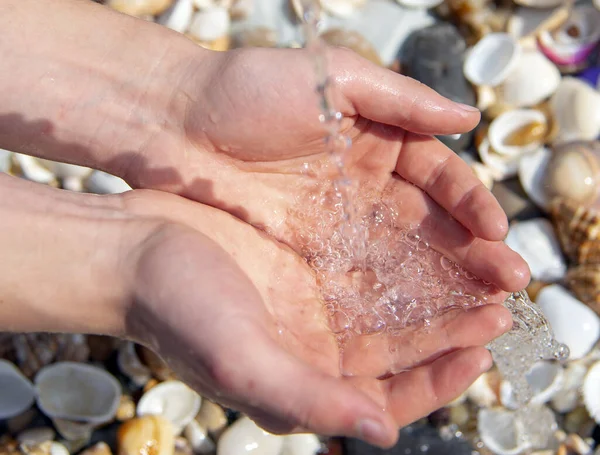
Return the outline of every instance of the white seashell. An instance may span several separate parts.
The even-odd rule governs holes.
[[[518,7],[511,15],[507,23],[507,32],[516,38],[519,39],[526,36],[534,35],[539,28],[552,17],[556,10],[547,8],[540,9],[528,7]]]
[[[551,104],[552,110],[559,127],[559,133],[554,143],[560,143],[578,140],[595,140],[600,134],[600,93],[586,83],[578,79],[571,77],[565,77],[562,80],[556,92],[551,99]]]
[[[22,172],[24,178],[38,183],[47,184],[55,181],[56,179],[55,175],[43,166],[40,163],[36,158],[18,153],[15,153],[14,157]]]
[[[121,393],[121,388],[117,380],[103,369],[86,364],[71,362],[58,362],[44,367],[37,374],[35,378],[35,386],[37,393],[37,403],[42,412],[53,419],[63,419],[94,424],[103,424],[113,419],[119,404]]]
[[[598,423],[600,423],[600,362],[596,362],[589,370],[586,375],[582,389],[583,400],[586,408],[591,417]]]
[[[433,8],[443,3],[443,0],[395,0],[403,6],[410,8],[428,9]]]
[[[10,170],[11,166],[12,152],[2,149],[0,149],[0,172],[7,172]]]
[[[35,392],[32,384],[19,370],[15,365],[6,360],[0,359],[0,420],[16,417],[24,412],[32,406],[35,400]]]
[[[228,35],[230,28],[230,15],[226,8],[216,6],[211,8],[199,11],[194,16],[191,24],[189,28],[189,33],[198,40],[208,42],[216,40],[224,36]]]
[[[55,436],[55,432],[52,428],[48,427],[38,427],[36,428],[32,428],[21,432],[17,437],[17,441],[23,444],[30,445],[36,445],[41,444],[45,442],[54,440]]]
[[[566,344],[570,350],[570,359],[574,360],[585,356],[592,348],[600,337],[600,320],[594,311],[578,300],[563,287],[556,284],[542,288],[538,294],[536,301],[540,306],[554,332],[555,337],[558,342]]]
[[[188,28],[191,22],[194,10],[192,0],[177,0],[174,4],[158,18],[158,23],[180,33],[184,33]]]
[[[279,455],[316,455],[322,449],[322,445],[317,436],[313,434],[297,434],[293,435],[288,435],[284,437],[282,450]]]
[[[132,189],[123,179],[101,171],[94,171],[85,182],[86,189],[91,192],[99,194],[116,194],[128,191]]]
[[[553,398],[551,402],[553,408],[560,413],[564,413],[572,411],[579,405],[580,399],[580,389],[584,383],[584,379],[588,370],[585,364],[577,362],[570,362],[566,368],[564,374],[564,382],[561,389]]]
[[[507,145],[506,141],[510,138],[511,135],[516,133],[521,129],[533,124],[537,125],[545,132],[547,128],[547,120],[543,113],[537,110],[529,109],[521,109],[506,112],[494,119],[490,125],[488,133],[488,137],[490,144],[494,151],[501,155],[516,157],[524,154],[533,152],[539,149],[543,142],[543,135],[536,137],[532,137],[530,141],[524,145]]]
[[[480,438],[489,450],[498,455],[516,455],[530,448],[525,438],[519,437],[519,430],[514,413],[501,408],[483,408],[478,412],[477,421],[477,425]]]
[[[54,441],[51,443],[50,450],[50,454],[48,455],[70,455],[69,451],[66,446],[60,443]]]
[[[498,395],[497,388],[492,382],[498,378],[493,373],[487,372],[479,376],[479,378],[467,389],[466,394],[468,398],[478,406],[488,408],[498,403]]]
[[[216,0],[193,0],[193,6],[198,9],[201,10],[212,8],[218,5]]]
[[[535,363],[526,375],[527,381],[531,388],[533,395],[530,401],[531,404],[543,404],[547,402],[560,391],[565,381],[563,368],[559,363],[544,361],[540,361]],[[509,409],[517,409],[520,405],[515,399],[512,392],[512,385],[507,381],[503,381],[500,389],[501,401],[503,405]]]
[[[496,92],[492,87],[484,86],[476,86],[476,94],[477,102],[476,107],[482,112],[493,106],[497,101],[497,96]]]
[[[324,11],[333,16],[342,18],[346,18],[351,16],[361,7],[366,3],[366,0],[320,0],[320,4]]]
[[[124,341],[119,348],[117,358],[117,363],[120,371],[130,379],[135,384],[140,387],[145,385],[149,381],[152,376],[150,369],[142,363],[137,354],[134,343],[130,341]]]
[[[561,74],[554,64],[549,60],[538,50],[527,50],[522,52],[514,69],[508,76],[500,88],[502,102],[515,107],[529,107],[538,104],[553,95],[558,88],[561,81]]]
[[[550,8],[558,6],[566,2],[565,0],[515,0],[515,3],[525,6],[529,7],[538,8]]]
[[[279,455],[283,446],[284,437],[271,434],[261,429],[248,417],[244,416],[235,422],[223,433],[218,442],[217,447],[217,455],[242,455],[246,454],[259,455]]]
[[[201,397],[194,391],[181,381],[171,380],[160,383],[153,387],[144,394],[138,403],[137,408],[137,416],[152,415],[159,415],[170,421],[173,425],[176,435],[180,433],[194,418],[197,415],[201,405]]]
[[[92,169],[76,165],[66,163],[58,162],[42,159],[38,159],[40,163],[54,174],[57,178],[62,179],[70,177],[84,178],[88,176],[92,171]]]
[[[560,245],[550,221],[545,218],[538,218],[513,224],[510,228],[505,243],[512,249],[522,256],[524,260],[528,263],[533,279],[545,282],[552,282],[557,281],[564,277],[567,269]]]
[[[194,418],[184,429],[184,436],[189,442],[195,454],[212,454],[216,448],[214,443],[208,435],[207,430],[200,425]]]
[[[482,161],[489,170],[494,180],[501,181],[513,177],[517,174],[519,163],[521,157],[517,156],[515,157],[511,156],[501,155],[492,150],[488,139],[484,138],[478,148],[479,155]]]
[[[503,82],[513,70],[519,59],[521,52],[521,48],[519,44],[511,35],[504,33],[492,33],[487,35],[476,44],[470,51],[465,60],[463,70],[466,78],[475,85],[497,86]]]
[[[519,180],[525,192],[534,203],[544,210],[548,210],[549,202],[546,191],[543,186],[547,167],[553,153],[548,148],[544,147],[534,152],[523,156],[519,162],[518,169]]]

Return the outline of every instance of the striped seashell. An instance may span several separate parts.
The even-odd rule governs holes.
[[[569,270],[564,281],[570,289],[581,301],[585,303],[597,313],[600,314],[600,265],[580,265]]]

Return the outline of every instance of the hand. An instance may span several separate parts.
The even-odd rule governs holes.
[[[489,353],[482,346],[510,327],[510,314],[500,305],[490,305],[449,314],[438,320],[430,333],[405,337],[425,348],[419,353],[410,352],[415,345],[407,344],[406,353],[426,360],[434,353],[448,353],[417,368],[382,380],[364,377],[344,377],[340,374],[338,345],[328,326],[313,274],[303,259],[286,246],[227,213],[160,192],[135,191],[123,196],[126,211],[137,219],[155,221],[159,227],[147,238],[138,239],[134,303],[128,318],[128,334],[158,352],[185,381],[205,396],[248,414],[266,429],[278,433],[309,431],[327,435],[355,436],[381,446],[391,446],[396,439],[398,427],[408,424],[442,406],[466,389],[492,363]],[[366,419],[380,424],[378,432],[359,426]],[[373,354],[385,357],[384,350]]]

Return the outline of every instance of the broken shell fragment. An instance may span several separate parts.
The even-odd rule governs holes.
[[[136,418],[122,424],[118,431],[117,437],[118,445],[118,455],[138,455],[142,454],[163,455],[174,455],[175,437],[172,425],[167,419],[157,415]]]
[[[515,67],[519,58],[521,52],[521,48],[519,44],[511,35],[504,33],[490,33],[478,42],[469,52],[465,60],[463,70],[466,78],[474,85],[482,85],[494,87],[504,82]]]
[[[216,6],[197,12],[194,16],[188,31],[193,37],[202,42],[211,42],[229,35],[230,27],[231,26],[229,13],[226,8]]]
[[[41,164],[38,159],[30,156],[17,153],[15,153],[14,158],[21,172],[22,176],[28,180],[44,184],[51,184],[52,186],[56,186],[56,178],[53,173],[43,166]]]
[[[120,12],[137,17],[149,15],[152,16],[159,15],[171,6],[174,0],[108,0],[107,5]]]
[[[324,32],[320,36],[323,41],[332,46],[348,48],[370,61],[378,65],[383,66],[383,63],[377,51],[371,43],[362,35],[358,32],[339,28],[334,28]]]
[[[122,395],[119,404],[117,411],[115,416],[117,420],[123,422],[131,419],[135,417],[136,411],[136,407],[134,402],[129,395]]]
[[[183,429],[198,413],[201,403],[201,397],[194,391],[181,381],[170,380],[159,384],[153,387],[144,394],[138,403],[137,408],[137,412],[138,416],[151,415],[159,415],[170,421],[177,436]]]
[[[500,455],[516,455],[521,453],[530,448],[526,440],[520,437],[515,417],[513,412],[500,408],[483,408],[478,412],[477,421],[477,428],[482,441],[493,453]]]
[[[284,437],[271,434],[261,429],[248,417],[244,416],[239,419],[230,426],[227,429],[220,438],[217,445],[217,455],[241,455],[253,453],[259,453],[262,455],[279,455],[282,449]]]
[[[520,156],[512,156],[502,155],[493,150],[487,137],[480,143],[478,149],[479,155],[481,160],[486,166],[489,169],[494,180],[501,181],[515,176],[518,171]]]
[[[14,364],[0,358],[0,420],[16,417],[24,412],[32,406],[35,400],[35,392],[32,384],[19,370]]]
[[[121,394],[121,389],[117,380],[103,369],[86,364],[71,362],[57,362],[41,369],[35,377],[35,386],[37,393],[37,402],[40,409],[48,416],[54,419],[63,419],[94,424],[103,424],[113,419],[117,410]]]

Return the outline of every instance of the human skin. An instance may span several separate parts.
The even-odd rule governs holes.
[[[248,413],[268,429],[279,432],[305,429],[325,434],[355,435],[380,445],[391,445],[397,436],[396,429],[438,407],[457,395],[490,364],[489,353],[480,347],[509,327],[510,315],[497,304],[449,317],[432,336],[425,361],[434,354],[451,352],[412,371],[384,380],[340,377],[337,346],[326,327],[314,279],[289,233],[300,226],[288,223],[287,214],[307,194],[330,183],[297,172],[305,160],[315,166],[329,159],[321,149],[322,129],[313,121],[318,115],[309,59],[301,51],[253,50],[220,54],[203,50],[186,39],[156,25],[130,18],[85,1],[4,0],[0,5],[0,20],[7,36],[0,44],[6,70],[0,74],[0,146],[14,151],[97,168],[123,177],[135,187],[161,189],[205,204],[193,203],[165,193],[135,191],[126,196],[81,200],[86,208],[94,201],[110,201],[131,223],[117,223],[118,250],[105,253],[120,264],[132,257],[132,282],[124,284],[125,303],[109,322],[98,316],[96,329],[83,319],[78,307],[52,302],[53,318],[37,319],[40,304],[12,293],[4,299],[5,323],[10,329],[93,332],[132,337],[157,350],[191,384],[203,394]],[[337,51],[330,54],[339,107],[345,116],[344,128],[356,144],[346,157],[352,177],[361,184],[370,182],[372,196],[403,207],[402,222],[426,224],[424,234],[432,246],[505,291],[521,289],[528,281],[527,265],[501,242],[508,224],[499,206],[462,161],[428,135],[468,131],[478,122],[479,114],[459,107],[413,81],[372,66],[348,52]],[[379,435],[358,425],[366,419],[381,423]],[[56,272],[48,277],[70,283],[70,275]],[[115,224],[99,223],[98,239]],[[131,273],[105,279],[118,284]],[[97,302],[116,300],[102,291]],[[293,280],[276,279],[287,270]],[[82,252],[76,253],[74,264],[84,261]],[[95,286],[107,285],[101,274]]]

